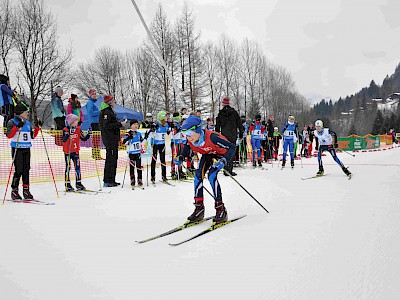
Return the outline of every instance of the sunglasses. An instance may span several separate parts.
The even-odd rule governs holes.
[[[192,136],[195,132],[195,131],[199,126],[197,125],[195,125],[187,129],[183,130],[182,131],[183,134],[187,136]]]

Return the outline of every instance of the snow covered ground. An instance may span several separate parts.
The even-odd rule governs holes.
[[[72,194],[56,199],[52,184],[33,185],[31,191],[39,199],[57,202],[54,206],[8,203],[0,208],[0,299],[334,299],[400,299],[400,201],[398,185],[400,174],[400,148],[380,152],[358,153],[355,158],[345,154],[338,155],[355,175],[349,181],[329,156],[324,157],[326,177],[304,181],[300,177],[313,176],[317,170],[316,159],[303,160],[303,169],[297,160],[295,169],[279,170],[277,164],[267,170],[239,169],[237,178],[271,213],[266,213],[230,178],[219,176],[227,209],[231,217],[243,214],[247,217],[179,247],[169,247],[168,242],[177,242],[206,228],[211,223],[205,223],[173,235],[140,245],[133,242],[168,230],[184,222],[192,209],[192,183],[178,183],[174,188],[158,182],[157,187],[148,186],[145,191],[113,188],[111,193],[94,196]],[[206,194],[206,215],[212,215],[214,211],[212,199]],[[98,188],[97,179],[83,180],[89,189]]]

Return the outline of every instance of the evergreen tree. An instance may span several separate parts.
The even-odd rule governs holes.
[[[383,133],[384,131],[384,118],[382,112],[379,110],[378,110],[374,121],[372,129],[372,133],[373,135],[377,135]]]
[[[348,134],[349,135],[357,134],[357,133],[354,122],[353,121]]]

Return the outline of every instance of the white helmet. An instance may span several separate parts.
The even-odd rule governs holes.
[[[274,130],[277,131],[279,130],[278,127],[274,127]]]
[[[295,120],[295,117],[293,115],[289,115],[288,120]]]
[[[315,122],[315,126],[317,127],[320,126],[318,127],[323,127],[323,121],[322,120],[318,120]]]

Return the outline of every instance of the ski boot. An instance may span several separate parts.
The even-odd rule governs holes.
[[[178,178],[177,173],[174,171],[172,171],[171,174],[171,179],[173,180],[177,180]]]
[[[285,167],[286,163],[286,160],[282,160],[282,168]]]
[[[193,213],[187,218],[190,222],[197,222],[203,219],[204,217],[205,209],[203,201],[198,201],[194,203],[195,207],[195,209]]]
[[[29,185],[23,185],[23,197],[26,199],[31,199],[33,200],[34,198],[32,194],[31,194],[29,189]]]
[[[81,191],[87,190],[86,189],[84,185],[83,187],[83,184],[79,181],[77,181],[76,184],[76,190]]]
[[[65,184],[65,188],[66,192],[73,192],[74,190],[74,189],[71,184],[72,183],[68,182]]]
[[[253,167],[256,168],[257,166],[257,164],[255,160],[253,162]]]
[[[162,176],[162,180],[163,182],[168,184],[168,179],[164,176]]]
[[[345,174],[349,177],[351,177],[352,173],[345,167],[342,168],[342,169]]]
[[[258,166],[261,167],[262,167],[262,161],[260,158],[258,161]]]
[[[291,160],[291,167],[293,170],[294,166],[294,160]]]
[[[14,200],[22,200],[22,198],[19,193],[18,188],[13,188],[11,192],[11,199]]]
[[[142,179],[139,179],[138,181],[138,185],[141,189],[143,187],[143,183]]]
[[[179,172],[179,179],[183,179],[181,180],[187,179],[187,175],[181,170]]]
[[[319,176],[323,176],[324,174],[324,170],[322,166],[321,167],[320,165],[319,170],[316,175]]]
[[[216,214],[214,218],[213,217],[213,222],[217,224],[220,223],[227,221],[228,217],[228,215],[225,207],[223,202],[221,201],[216,201],[215,204]]]
[[[151,182],[154,186],[155,184],[155,177],[151,177]]]

